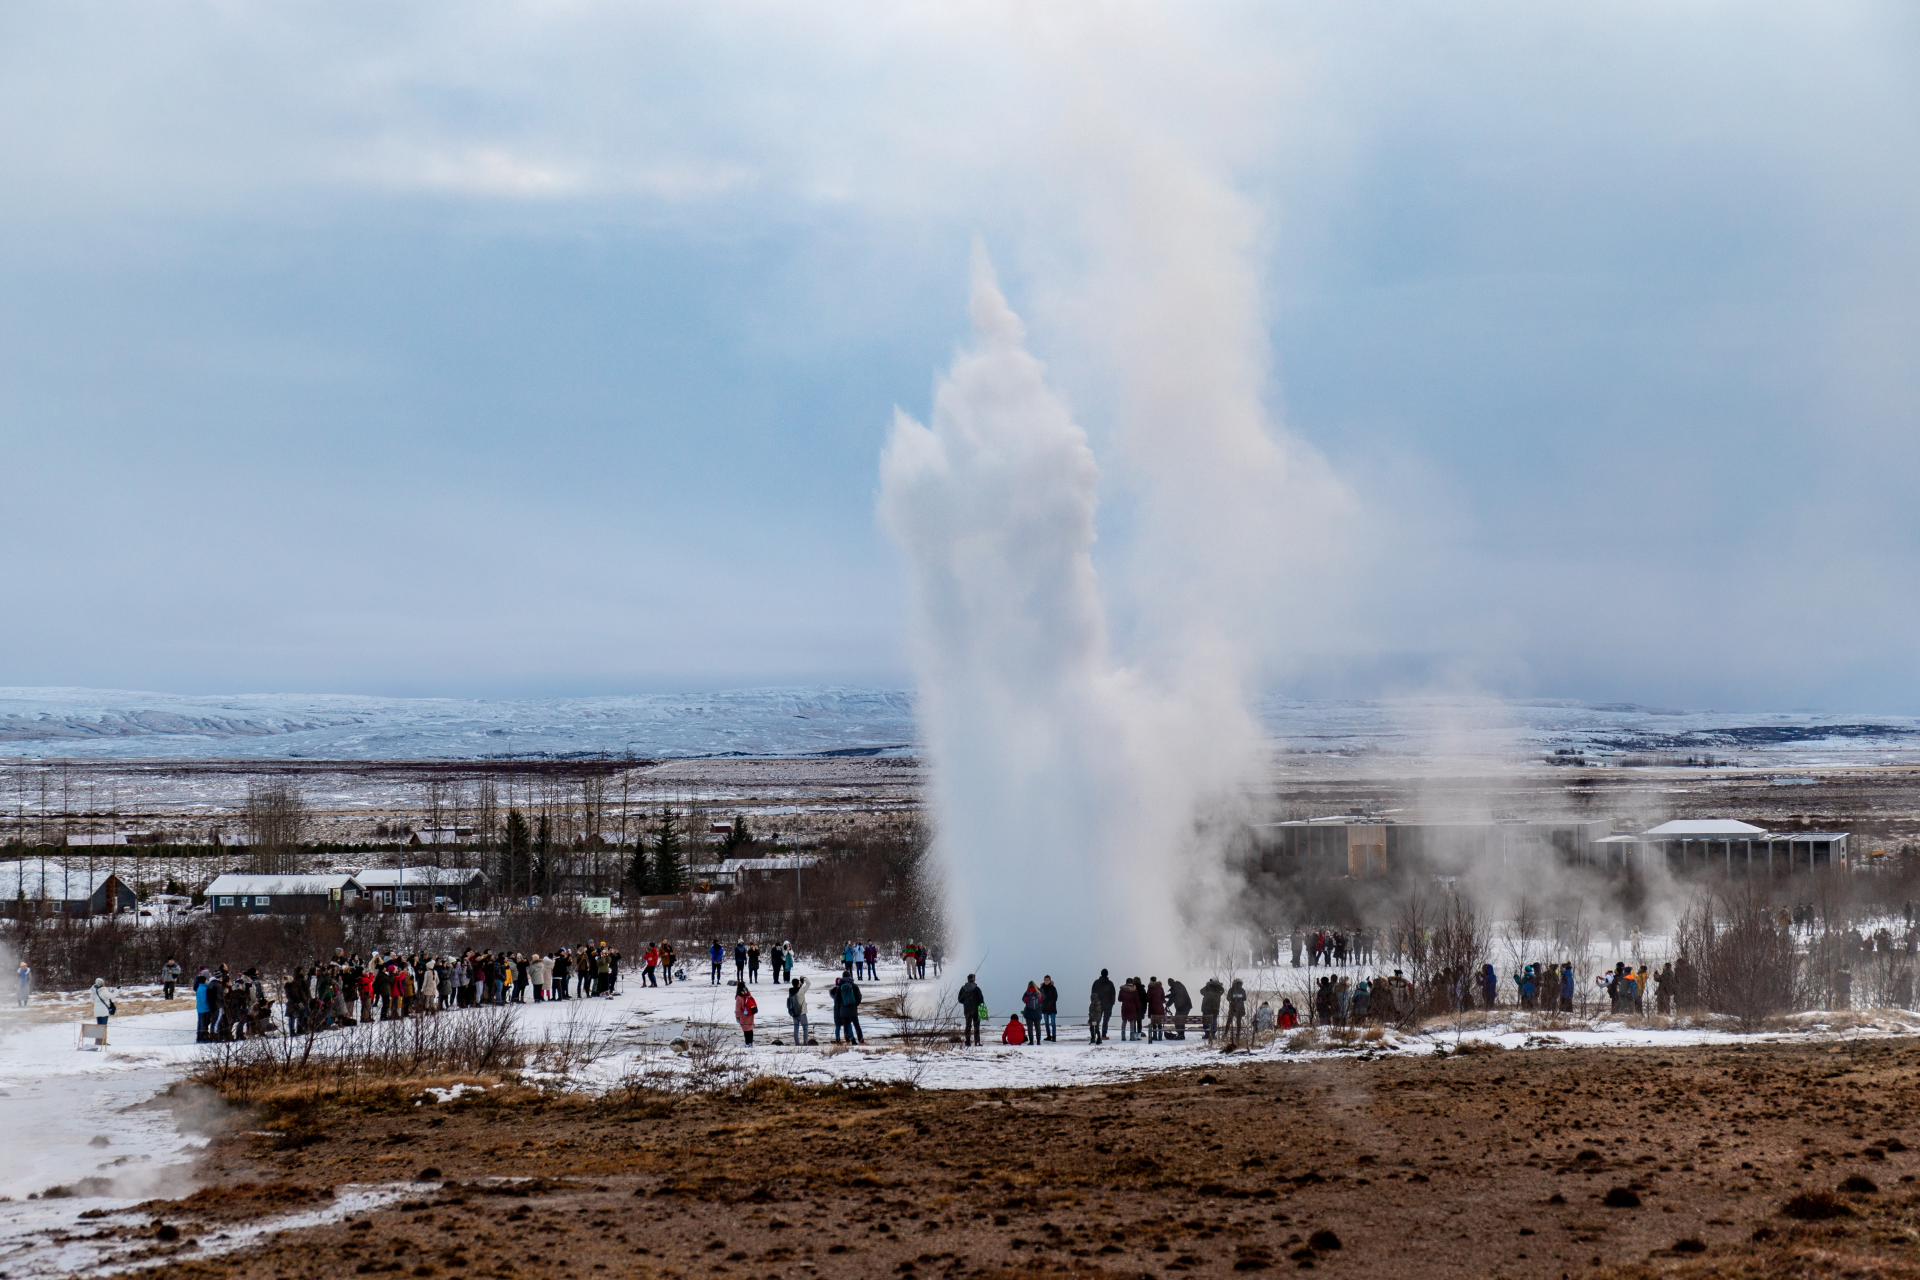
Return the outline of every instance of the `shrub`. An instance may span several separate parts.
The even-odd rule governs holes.
[[[1781,1212],[1788,1217],[1803,1220],[1820,1220],[1853,1216],[1853,1210],[1832,1192],[1809,1192],[1797,1194],[1789,1199],[1782,1205]]]

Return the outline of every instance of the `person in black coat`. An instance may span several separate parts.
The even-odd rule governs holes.
[[[1041,1001],[1041,1011],[1046,1041],[1052,1042],[1056,1040],[1057,1032],[1058,990],[1050,975],[1045,975],[1040,987]]]
[[[1110,977],[1108,970],[1103,968],[1099,976],[1092,984],[1092,1001],[1099,1014],[1098,1032],[1096,1042],[1107,1040],[1112,1011],[1117,999],[1117,989]]]
[[[984,1002],[984,996],[976,982],[974,974],[970,974],[958,993],[958,999],[963,1015],[963,1044],[981,1045],[981,1027],[980,1010]]]
[[[1174,1012],[1174,1030],[1170,1038],[1184,1040],[1186,1023],[1193,1007],[1193,999],[1184,984],[1177,979],[1168,979],[1168,993]]]
[[[860,989],[851,978],[841,978],[832,991],[836,1009],[843,1016],[848,1043],[865,1044],[864,1033],[859,1020],[858,1010],[863,998]]]

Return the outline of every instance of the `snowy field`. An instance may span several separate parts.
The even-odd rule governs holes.
[[[22,758],[384,760],[607,756],[614,757],[815,756],[839,753],[910,755],[917,744],[913,696],[907,691],[822,687],[560,699],[485,700],[277,694],[205,696],[93,689],[0,688],[0,755]],[[1920,758],[1920,718],[1863,713],[1710,711],[1463,697],[1368,701],[1302,701],[1271,697],[1257,711],[1281,755],[1324,761],[1503,761],[1577,750],[1598,758],[1707,754],[1762,769],[1912,762]]]
[[[644,989],[627,977],[617,997],[515,1006],[523,1036],[593,1042],[594,1052],[552,1085],[597,1091],[639,1079],[666,1086],[776,1074],[802,1082],[905,1081],[924,1088],[1041,1087],[1109,1082],[1160,1071],[1197,1068],[1251,1060],[1296,1062],[1322,1072],[1351,1056],[1435,1055],[1489,1047],[1535,1051],[1591,1046],[1671,1047],[1812,1038],[1835,1041],[1920,1031],[1920,1018],[1886,1010],[1799,1015],[1790,1029],[1745,1036],[1726,1023],[1564,1018],[1506,1010],[1435,1021],[1416,1034],[1382,1029],[1375,1038],[1277,1034],[1229,1055],[1199,1039],[1196,1019],[1187,1041],[1088,1043],[1084,1013],[1061,1015],[1058,1042],[1014,1047],[995,1043],[1011,1009],[995,1008],[983,1048],[963,1048],[946,1042],[956,975],[910,984],[883,965],[881,980],[863,984],[866,1046],[834,1046],[826,992],[837,969],[801,969],[813,982],[809,1003],[816,1046],[795,1045],[781,987],[765,982],[752,988],[761,1007],[755,1046],[746,1047],[732,1017],[732,984],[710,985],[703,969],[670,986]],[[0,1177],[0,1275],[104,1274],[125,1264],[107,1243],[88,1244],[86,1212],[110,1213],[151,1197],[177,1198],[193,1190],[192,1163],[206,1139],[176,1128],[172,1112],[149,1104],[153,1096],[189,1072],[205,1050],[194,1044],[191,1002],[114,1019],[108,1049],[77,1048],[77,997],[39,995],[28,1009],[0,1012],[0,1130],[9,1137]],[[294,1227],[418,1191],[399,1183],[350,1190],[331,1208],[305,1211],[203,1241],[206,1253],[239,1247],[263,1230]],[[1283,967],[1244,971],[1253,1007],[1305,989],[1307,971]],[[144,1009],[158,1003],[158,989],[127,988],[123,1000]],[[1062,1005],[1085,1010],[1083,984],[1075,980],[1063,992]],[[71,1190],[54,1198],[38,1198],[56,1185]],[[441,1099],[423,1094],[419,1106],[438,1106]]]

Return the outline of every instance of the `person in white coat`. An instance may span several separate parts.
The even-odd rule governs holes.
[[[97,977],[92,988],[92,1002],[93,1012],[97,1025],[106,1026],[110,1017],[117,1011],[117,990],[107,986],[104,979]]]

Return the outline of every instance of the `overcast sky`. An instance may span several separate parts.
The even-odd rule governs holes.
[[[1462,690],[1729,709],[1920,710],[1920,13],[1909,4],[849,5],[25,3],[0,8],[0,478],[7,617],[0,631],[0,685],[523,696],[721,688],[792,682],[907,683],[902,566],[874,519],[878,456],[895,404],[920,417],[965,328],[969,244],[978,233],[1099,456],[1113,397],[1083,325],[1106,270],[1085,242],[1089,210],[1127,199],[1091,160],[1115,130],[1147,131],[1252,209],[1274,421],[1328,465],[1357,504],[1335,565],[1346,587],[1291,610],[1268,666],[1276,688],[1317,697]],[[1115,470],[1101,554],[1130,545],[1123,472]],[[1128,99],[1122,122],[1089,105],[1094,80]]]

